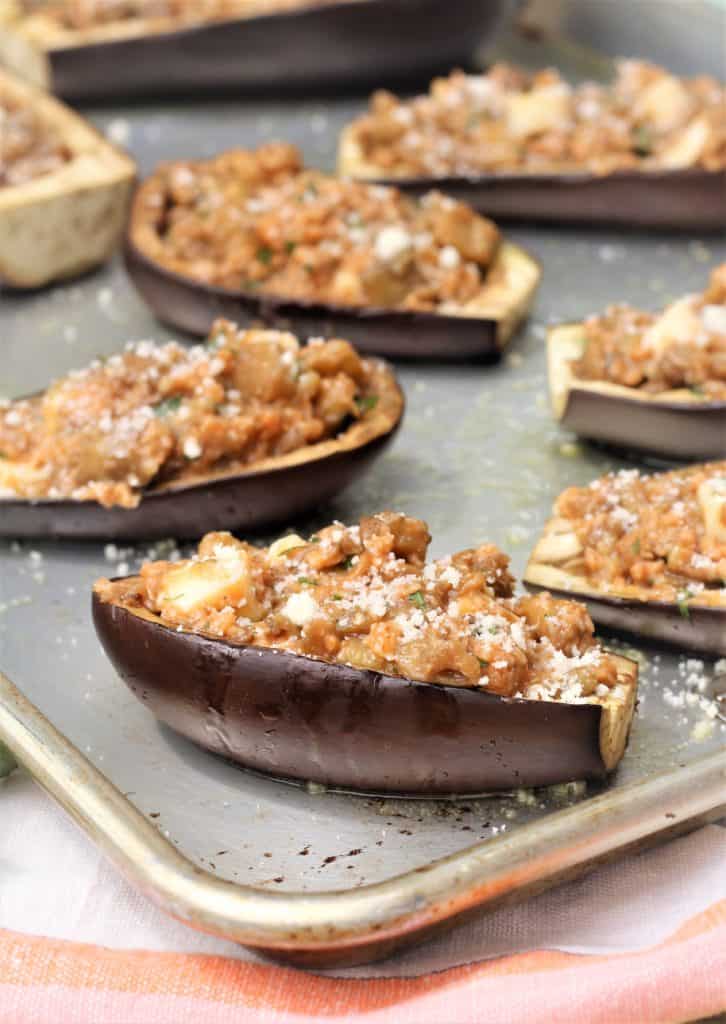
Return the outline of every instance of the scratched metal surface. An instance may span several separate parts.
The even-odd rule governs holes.
[[[118,680],[96,643],[89,616],[89,589],[96,576],[137,567],[148,546],[106,554],[102,545],[41,543],[29,545],[0,544],[0,664],[39,708],[192,859],[229,879],[280,889],[349,887],[386,878],[497,835],[552,810],[564,798],[540,793],[453,802],[413,801],[312,792],[251,775],[205,753],[160,727]],[[395,443],[364,480],[306,522],[289,524],[307,532],[335,517],[349,522],[366,512],[392,506],[427,519],[434,535],[433,554],[438,555],[488,539],[509,551],[518,574],[555,496],[565,487],[633,462],[576,442],[553,424],[546,402],[543,339],[548,322],[576,319],[617,299],[655,308],[682,292],[702,287],[710,267],[726,258],[724,238],[518,228],[508,233],[543,261],[544,279],[530,322],[513,343],[508,356],[497,368],[405,365],[398,369],[409,400],[406,422]],[[0,291],[1,394],[11,396],[41,388],[53,376],[119,349],[128,338],[170,338],[138,299],[118,264],[66,286],[22,296]],[[210,155],[226,147],[285,137],[301,145],[309,162],[332,169],[338,129],[364,105],[362,97],[319,101],[222,101],[93,108],[90,117],[134,153],[144,174],[162,159]],[[708,722],[700,693],[683,709],[674,709],[669,693],[694,689],[696,677],[713,677],[713,664],[697,665],[652,647],[640,647],[643,664],[640,707],[629,751],[612,785],[619,787],[721,748],[726,741],[726,725]],[[713,34],[696,28],[680,20],[683,46],[693,55]]]

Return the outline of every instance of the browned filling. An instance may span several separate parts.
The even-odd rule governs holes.
[[[162,166],[143,186],[136,205],[133,238],[147,254],[167,268],[212,285],[299,300],[350,306],[393,307],[415,310],[458,309],[477,300],[501,240],[496,226],[464,205],[434,191],[416,203],[394,189],[344,181],[303,167],[298,150],[286,144],[269,144],[254,151],[234,150],[202,163],[182,162]]]
[[[561,521],[557,532],[562,543],[566,526],[573,534],[568,558],[561,566],[569,572],[586,576],[594,585],[618,588],[632,586],[645,587],[653,598],[687,603],[689,598],[697,595],[699,603],[724,603],[726,599],[726,461],[676,471],[645,476],[634,470],[623,470],[596,480],[587,487],[574,487],[564,491],[556,502],[555,512]]]
[[[382,90],[373,95],[369,112],[354,123],[352,133],[363,160],[383,176],[435,176],[517,170],[532,173],[586,168],[598,175],[629,168],[698,166],[714,170],[726,166],[726,92],[721,84],[707,75],[685,81],[645,61],[619,61],[615,79],[608,87],[591,82],[572,87],[552,68],[531,74],[506,64],[497,64],[485,75],[466,75],[460,71],[433,81],[429,94],[405,102]]]
[[[266,13],[274,13],[306,7],[322,6],[334,0],[24,0],[24,10],[29,14],[41,11],[67,29],[80,30],[136,19],[172,19],[184,22],[197,22],[221,20]]]
[[[709,284],[703,293],[686,297],[671,305],[659,317],[624,305],[610,307],[604,315],[590,317],[583,325],[583,354],[572,366],[573,374],[582,379],[607,381],[656,393],[679,388],[690,388],[695,396],[713,400],[726,400],[726,262],[712,272]]]
[[[197,555],[184,562],[145,563],[139,577],[96,583],[100,598],[156,615],[169,627],[202,632],[239,643],[266,646],[422,681],[480,688],[502,695],[574,702],[603,699],[617,686],[617,663],[593,640],[593,626],[584,605],[545,594],[516,598],[506,556],[490,543],[433,561],[425,561],[430,538],[425,522],[400,514],[388,512],[363,518],[356,527],[335,523],[306,540],[292,534],[261,550],[224,533],[210,533],[201,540]]]
[[[402,401],[393,374],[378,361],[361,359],[348,342],[313,340],[303,348],[292,334],[259,330],[241,331],[227,321],[217,321],[205,346],[183,347],[176,343],[160,345],[147,341],[129,345],[124,352],[56,381],[41,397],[0,403],[0,490],[13,496],[92,499],[108,505],[136,506],[146,487],[245,469],[270,457],[282,456],[338,436],[353,423],[370,421],[371,432],[380,420],[389,431],[400,416]]]
[[[71,158],[70,152],[53,130],[40,119],[35,112],[14,102],[10,98],[0,97],[0,187],[18,186],[59,169]]]

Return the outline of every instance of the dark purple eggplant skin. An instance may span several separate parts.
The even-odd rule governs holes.
[[[599,176],[587,173],[555,174],[506,174],[465,177],[409,178],[396,177],[376,179],[383,184],[394,185],[408,194],[420,195],[432,189],[438,189],[497,220],[519,220],[641,228],[646,227],[668,230],[722,231],[726,224],[726,169],[711,171],[699,168],[647,172],[621,171]]]
[[[545,589],[557,597],[579,601],[586,604],[589,614],[596,625],[633,636],[661,642],[675,647],[713,656],[726,656],[726,607],[721,608],[690,605],[681,607],[677,604],[663,601],[638,601],[613,597],[605,595],[599,596],[541,586],[528,582],[525,575],[523,582],[528,591],[536,593]]]
[[[445,8],[439,0],[373,0],[341,2],[325,6],[196,26],[172,32],[50,50],[52,91],[69,100],[85,100],[156,93],[194,93],[225,89],[257,90],[273,88],[307,90],[379,82],[385,78],[408,76],[466,61],[494,30],[508,5],[506,0],[459,0]]]
[[[553,784],[574,779],[602,779],[607,775],[599,747],[601,707],[509,699],[471,689],[411,681],[268,648],[242,645],[193,633],[181,632],[142,617],[120,605],[102,601],[94,592],[92,610],[96,632],[115,669],[137,697],[164,723],[204,748],[254,770],[275,776],[365,792],[434,795],[474,793]]]
[[[172,489],[147,492],[136,508],[104,507],[95,501],[0,499],[0,536],[20,539],[39,538],[127,540],[167,537],[194,538],[215,530],[254,530],[292,520],[334,497],[363,472],[391,441],[400,423],[400,418],[388,434],[382,435],[355,449],[343,450],[293,466],[223,478]]]
[[[688,403],[661,401],[645,401],[578,388],[574,381],[561,422],[562,426],[585,438],[664,458],[705,461],[726,457],[726,402]]]
[[[302,337],[343,337],[349,339],[360,352],[394,359],[496,362],[501,358],[501,349],[497,342],[497,321],[490,319],[448,316],[431,313],[336,307],[318,304],[307,304],[209,286],[164,268],[141,252],[131,241],[126,240],[125,260],[128,273],[142,297],[161,322],[196,336],[206,336],[215,318],[224,317],[246,327],[262,323],[268,326],[291,331]]]

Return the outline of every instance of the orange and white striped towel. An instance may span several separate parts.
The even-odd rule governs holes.
[[[726,1011],[726,830],[714,825],[653,851],[604,868],[585,879],[457,928],[453,933],[384,963],[321,976],[267,964],[244,949],[192,931],[168,919],[128,887],[85,839],[25,776],[17,773],[0,790],[0,1024],[185,1024],[354,1022],[358,1024],[471,1024],[520,1021],[606,1024],[687,1021]]]

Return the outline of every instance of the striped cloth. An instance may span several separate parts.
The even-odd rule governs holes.
[[[469,923],[432,942],[380,964],[328,974],[314,974],[273,965],[234,945],[193,931],[165,917],[125,883],[27,777],[18,772],[0,790],[0,1024],[290,1024],[470,1024],[527,1021],[533,1024],[658,1024],[709,1017],[726,1010],[726,829],[714,825],[652,851],[600,869],[589,877]]]

